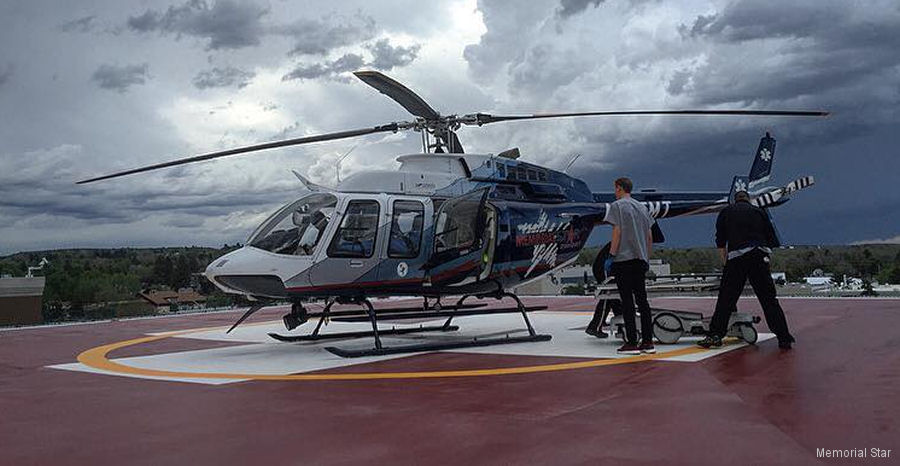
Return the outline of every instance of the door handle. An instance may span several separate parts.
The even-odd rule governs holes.
[[[363,265],[363,261],[361,260],[351,260],[350,263],[350,267],[362,267]]]

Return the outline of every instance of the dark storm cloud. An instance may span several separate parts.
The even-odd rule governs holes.
[[[667,93],[674,95],[679,95],[683,93],[690,82],[691,78],[691,73],[687,70],[680,70],[673,73],[673,74],[667,85]]]
[[[193,78],[193,85],[199,89],[203,89],[223,87],[233,87],[242,88],[248,85],[257,73],[250,71],[245,71],[231,66],[220,68],[218,67],[203,71],[199,73]]]
[[[97,83],[99,87],[103,89],[114,90],[121,93],[127,91],[130,86],[144,84],[149,77],[149,66],[146,62],[142,64],[119,66],[106,64],[99,66],[90,79]]]
[[[13,66],[10,62],[4,65],[0,65],[0,89],[9,81],[13,74]]]
[[[8,169],[0,173],[0,212],[10,215],[22,222],[43,216],[56,218],[58,226],[68,224],[66,219],[85,220],[100,224],[136,222],[156,214],[170,214],[218,217],[237,211],[271,204],[273,199],[284,199],[296,192],[294,184],[276,186],[252,187],[252,183],[247,186],[232,186],[226,194],[214,183],[201,188],[195,183],[159,182],[150,178],[134,178],[124,183],[88,185],[75,185],[74,180],[81,178],[77,161],[84,158],[84,151],[80,146],[64,145],[52,149],[18,154],[0,154],[0,164]]]
[[[360,69],[365,63],[363,57],[357,54],[350,53],[342,56],[335,60],[308,65],[302,65],[297,67],[282,78],[283,81],[322,78],[337,79],[340,74]]]
[[[388,39],[382,39],[367,47],[373,56],[372,61],[367,65],[373,68],[384,71],[389,71],[396,67],[400,67],[408,65],[416,59],[420,46],[416,45],[407,47],[399,46],[392,46]]]
[[[900,63],[900,33],[900,11],[896,9],[859,9],[851,3],[838,1],[790,2],[741,1],[732,3],[719,14],[698,16],[691,26],[683,25],[680,30],[686,41],[701,38],[711,41],[714,48],[707,65],[698,67],[693,74],[694,91],[692,95],[699,103],[715,104],[729,102],[769,102],[807,95],[820,96],[833,92],[835,101],[855,106],[856,94],[866,94],[864,88],[848,93],[849,88],[869,80],[876,82],[896,82]],[[745,54],[732,53],[738,46],[743,50],[767,47],[767,55],[748,61]],[[866,98],[876,103],[884,100],[870,92]],[[679,86],[669,83],[676,91]]]
[[[235,49],[259,45],[261,36],[265,33],[262,21],[263,17],[268,13],[268,9],[249,2],[237,2],[230,0],[218,0],[211,6],[203,0],[191,0],[179,6],[170,6],[165,12],[148,8],[142,15],[129,17],[127,24],[132,30],[140,32],[158,32],[164,34],[187,35],[208,40],[207,49]]]
[[[84,33],[92,31],[96,25],[95,21],[96,17],[95,15],[89,15],[81,18],[66,22],[60,25],[60,30],[64,32],[73,32]]]
[[[730,1],[710,12],[709,6],[675,9],[694,13],[672,21],[672,5],[644,2],[639,10],[624,2],[610,2],[578,12],[586,18],[572,27],[559,21],[559,10],[545,11],[542,17],[499,0],[478,2],[487,29],[478,43],[465,48],[471,78],[508,85],[499,101],[510,107],[517,101],[540,107],[589,109],[695,107],[798,109],[822,109],[834,112],[829,119],[769,118],[630,118],[573,121],[570,139],[559,144],[583,154],[578,175],[597,190],[609,190],[610,181],[620,175],[632,175],[639,187],[684,190],[726,189],[733,175],[746,173],[759,137],[769,129],[780,142],[772,185],[784,184],[801,175],[815,175],[817,184],[773,212],[789,244],[841,243],[860,238],[894,238],[900,231],[895,218],[883,215],[900,206],[900,191],[892,189],[900,164],[896,157],[896,130],[900,117],[900,8],[895,1],[874,1],[865,5],[838,1]],[[711,245],[712,217],[665,221],[672,245]],[[532,146],[525,157],[554,158],[533,150],[563,151],[541,142],[557,132],[547,129],[544,138],[510,128],[510,144]],[[873,188],[864,196],[852,196],[846,189],[861,182]]]
[[[501,72],[506,64],[521,57],[525,52],[531,38],[539,36],[540,25],[547,19],[547,12],[538,7],[522,8],[522,3],[515,0],[478,0],[478,8],[482,15],[487,30],[481,37],[478,43],[466,46],[463,55],[469,66],[471,78],[481,82],[488,82],[496,75]],[[538,4],[529,2],[529,6]]]
[[[372,59],[368,61],[361,55],[353,53],[348,53],[334,60],[298,66],[284,76],[282,81],[322,78],[343,81],[349,79],[342,74],[366,67],[382,71],[389,71],[395,68],[410,65],[417,57],[420,45],[413,45],[408,47],[391,45],[389,39],[381,39],[374,43],[365,45],[366,49],[371,53]]]
[[[718,26],[714,28],[712,26],[716,21],[718,15],[714,14],[708,15],[698,15],[694,21],[692,26],[689,29],[685,24],[680,25],[679,30],[682,36],[697,37],[703,35],[707,35],[714,32],[714,30],[720,30]]]
[[[567,18],[583,11],[592,6],[595,7],[600,6],[598,5],[606,0],[561,0],[560,5],[557,11],[557,15],[561,18]]]
[[[358,14],[351,17],[343,17],[339,16],[324,18],[320,20],[302,19],[290,24],[273,27],[272,32],[290,37],[295,42],[290,52],[292,54],[323,55],[337,48],[355,44],[373,38],[377,32],[374,18]]]

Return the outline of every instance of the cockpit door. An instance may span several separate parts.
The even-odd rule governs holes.
[[[496,233],[495,222],[489,221],[488,208],[486,204],[488,189],[484,188],[446,201],[440,206],[434,220],[433,247],[431,257],[426,265],[431,283],[435,285],[445,285],[457,283],[470,278],[476,279],[491,262],[493,250],[487,251],[493,243],[493,237]]]
[[[387,203],[389,220],[385,229],[385,239],[381,254],[381,262],[379,266],[379,282],[391,286],[417,286],[423,283],[425,272],[422,266],[431,254],[430,239],[426,235],[432,231],[433,207],[431,199],[425,197],[389,196]]]
[[[377,274],[380,257],[379,251],[385,235],[380,233],[385,229],[383,214],[385,210],[384,196],[355,196],[348,199],[341,205],[334,221],[339,222],[327,240],[324,257],[311,267],[309,275],[311,284],[315,287],[325,289],[334,289],[336,294],[343,290],[369,286],[377,281]]]

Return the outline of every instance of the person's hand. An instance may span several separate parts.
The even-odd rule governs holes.
[[[606,275],[609,276],[611,273],[613,261],[615,256],[611,255],[609,256],[608,256],[604,262],[604,270]]]

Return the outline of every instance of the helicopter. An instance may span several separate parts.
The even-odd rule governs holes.
[[[550,340],[551,336],[535,332],[527,313],[546,307],[526,307],[511,290],[574,262],[595,226],[604,224],[614,193],[593,192],[585,182],[566,173],[521,160],[518,148],[485,154],[466,153],[456,131],[463,127],[525,120],[628,115],[686,115],[820,117],[829,115],[825,111],[743,110],[643,110],[503,115],[486,114],[442,115],[412,90],[378,71],[356,71],[353,75],[404,107],[415,119],[369,127],[270,142],[183,158],[79,181],[84,184],[165,168],[282,147],[411,130],[421,134],[422,152],[397,157],[400,169],[366,171],[353,174],[332,187],[321,186],[293,171],[308,193],[278,209],[250,235],[244,246],[215,260],[205,269],[204,276],[226,293],[242,295],[255,302],[228,331],[274,301],[291,301],[291,311],[282,318],[288,332],[318,316],[316,328],[307,335],[270,334],[274,339],[287,342],[364,337],[374,338],[373,349],[325,348],[340,357],[355,357]],[[647,190],[632,193],[632,197],[645,204],[654,220],[653,242],[664,241],[659,219],[715,213],[726,207],[735,190],[750,190],[755,205],[772,208],[788,201],[793,193],[814,184],[813,177],[802,177],[782,187],[759,187],[770,178],[776,140],[768,133],[760,140],[749,175],[735,177],[728,192],[667,192]],[[382,344],[382,335],[459,330],[452,322],[455,317],[503,313],[522,314],[527,335],[389,346]],[[369,297],[422,296],[423,307],[374,310]],[[331,319],[371,323],[372,331],[320,334],[323,323]],[[379,329],[379,320],[427,319],[446,318],[442,325]],[[483,303],[464,303],[467,298],[512,298],[516,304],[508,308],[489,308]],[[325,299],[322,312],[309,312],[303,304],[310,299]],[[335,303],[361,305],[365,310],[331,310]],[[449,296],[461,296],[454,305],[442,305],[440,299]]]

